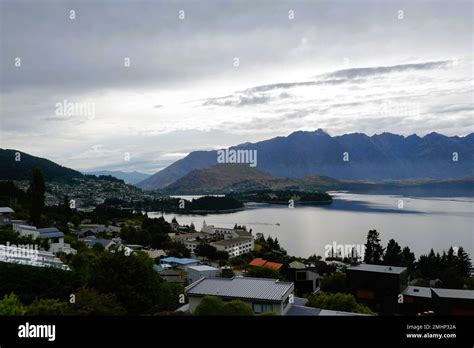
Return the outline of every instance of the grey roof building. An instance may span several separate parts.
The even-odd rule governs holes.
[[[203,278],[186,287],[185,290],[189,298],[189,309],[192,313],[204,296],[215,296],[226,299],[237,299],[243,301],[253,309],[255,313],[274,312],[278,314],[286,314],[291,307],[290,295],[293,295],[294,287],[293,283],[280,281],[275,279],[240,277],[235,277],[231,278]]]

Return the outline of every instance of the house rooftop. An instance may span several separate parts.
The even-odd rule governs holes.
[[[41,228],[37,229],[40,238],[59,238],[64,237],[64,233],[54,227],[51,227],[47,228]]]
[[[416,297],[431,298],[432,296],[431,292],[431,288],[427,287],[413,286],[407,286],[407,288],[401,293],[406,296]]]
[[[363,264],[358,264],[360,265],[351,266],[347,268],[347,270],[354,271],[376,272],[377,273],[396,274],[400,274],[406,270],[406,267],[391,266],[385,265]]]
[[[216,242],[211,243],[214,245],[218,245],[225,246],[233,245],[237,243],[243,242],[247,242],[253,238],[251,237],[238,237],[236,238],[229,239],[225,240],[221,240]]]
[[[279,270],[280,270],[283,265],[283,264],[275,262],[271,262],[260,258],[254,258],[249,264],[249,266],[262,267],[266,267],[271,268],[278,271]]]
[[[211,266],[205,265],[198,265],[194,266],[188,266],[187,269],[189,269],[200,272],[203,271],[217,271],[220,269]]]
[[[252,237],[252,234],[249,232],[245,230],[239,229],[234,229],[234,234],[235,232],[238,236],[243,237]]]
[[[368,314],[364,314],[352,312],[337,311],[333,310],[321,309],[319,315],[320,316],[371,316]]]
[[[0,213],[14,213],[14,210],[12,208],[8,207],[0,207]]]
[[[170,263],[174,263],[184,265],[194,263],[199,263],[200,261],[196,259],[184,258],[168,257],[160,260],[161,262]]]
[[[242,277],[224,278],[210,278],[204,277],[185,288],[188,295],[204,296],[209,295],[229,298],[250,299],[255,299],[271,301],[281,301],[286,294],[294,289],[293,283],[289,282],[282,282],[276,279]]]
[[[299,305],[294,304],[289,310],[286,315],[289,316],[318,316],[320,315],[321,309],[320,308],[316,308]]]
[[[294,269],[305,269],[306,267],[307,266],[303,263],[298,261],[294,261],[290,263],[289,264],[289,268]]]
[[[255,258],[248,264],[251,266],[260,267],[264,266],[267,261],[261,258]]]
[[[93,240],[88,240],[87,243],[89,247],[93,247],[96,244],[101,244],[105,247],[104,248],[108,246],[112,241],[111,240],[103,239],[95,239]]]
[[[439,297],[445,298],[462,299],[467,299],[474,300],[474,290],[451,289],[434,288],[431,288],[432,292],[438,296]]]

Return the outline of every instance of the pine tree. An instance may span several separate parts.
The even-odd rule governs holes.
[[[409,269],[413,269],[415,264],[415,259],[416,261],[415,254],[409,250],[411,249],[407,246],[403,248],[402,253],[402,266],[406,267]]]
[[[384,264],[386,265],[401,266],[403,262],[401,247],[398,244],[394,239],[391,239],[388,244],[386,250],[384,257]]]
[[[369,230],[367,237],[367,242],[365,245],[365,249],[364,262],[370,264],[382,264],[382,260],[384,252],[384,248],[381,246],[380,242],[379,233],[375,230]]]
[[[472,265],[471,260],[468,254],[464,251],[463,247],[459,247],[457,255],[456,266],[457,271],[460,272],[463,276],[468,277],[470,276],[470,272]]]
[[[30,200],[30,219],[34,226],[39,226],[41,222],[41,215],[43,211],[44,207],[45,195],[45,186],[43,174],[39,168],[35,168],[33,171],[32,180],[30,184],[29,190]]]

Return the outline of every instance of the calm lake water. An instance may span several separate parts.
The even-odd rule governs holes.
[[[246,210],[228,214],[191,215],[165,214],[165,220],[170,221],[175,216],[180,224],[190,224],[192,221],[198,230],[202,227],[203,221],[221,227],[233,227],[236,223],[252,229],[254,234],[258,232],[278,238],[280,245],[286,249],[290,255],[306,257],[312,254],[323,255],[327,244],[365,244],[368,230],[377,229],[380,233],[382,242],[385,247],[389,239],[393,238],[402,246],[408,246],[418,256],[424,253],[428,253],[431,248],[441,253],[443,249],[447,250],[451,246],[463,246],[474,260],[474,197],[416,197],[389,195],[358,194],[341,192],[331,192],[335,201],[331,205],[316,207],[296,207],[292,209],[284,206],[248,204]],[[160,213],[149,213],[149,217],[160,216]],[[188,199],[193,197],[181,196]]]

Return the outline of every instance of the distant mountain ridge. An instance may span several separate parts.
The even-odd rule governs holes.
[[[47,159],[33,156],[17,150],[11,149],[0,149],[0,180],[30,180],[34,168],[38,167],[42,170],[45,180],[50,180],[67,179],[75,177],[79,177],[83,176],[80,172],[57,164]]]
[[[400,194],[420,194],[425,196],[431,192],[435,195],[443,196],[455,194],[461,196],[472,197],[474,193],[474,177],[469,177],[454,179],[429,179],[378,181],[357,181],[339,180],[325,176],[315,175],[298,178],[284,178],[273,176],[244,164],[219,164],[212,166],[194,170],[161,190],[162,193],[173,195],[192,195],[221,194],[268,190],[283,191],[304,191],[309,192],[320,191],[345,190],[353,192]]]
[[[311,190],[317,188],[321,189],[338,187],[340,185],[339,181],[328,177],[312,176],[299,179],[289,179],[277,177],[261,171],[244,164],[219,164],[205,168],[196,169],[164,188],[163,192],[169,194],[220,194],[232,192],[238,192],[262,190],[268,190],[301,189],[310,186]]]
[[[122,180],[127,184],[129,184],[133,185],[150,177],[150,175],[148,174],[143,173],[135,171],[131,172],[115,171],[104,170],[102,171],[84,172],[84,174],[89,174],[98,176],[105,175],[105,176],[109,175]]]
[[[474,176],[474,133],[461,137],[455,136],[449,137],[434,132],[421,137],[414,134],[407,137],[390,133],[385,133],[369,136],[362,133],[353,133],[332,137],[322,130],[310,131],[296,131],[286,137],[278,137],[255,143],[245,143],[229,148],[237,150],[257,150],[257,164],[256,169],[274,176],[285,178],[301,178],[317,174],[343,180],[371,180],[375,181],[417,179],[449,179]],[[141,188],[152,190],[166,187],[196,169],[206,168],[217,164],[217,151],[194,151],[136,185]]]

